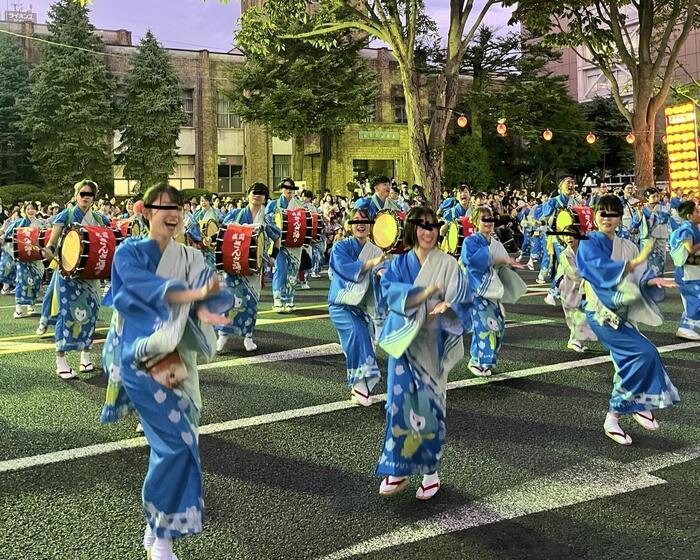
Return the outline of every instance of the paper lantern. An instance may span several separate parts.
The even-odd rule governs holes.
[[[506,136],[507,132],[507,127],[505,124],[505,119],[498,119],[498,123],[496,129],[498,134],[502,137]]]
[[[552,140],[553,136],[553,134],[551,130],[550,129],[546,129],[543,133],[542,135],[545,141],[546,140],[548,142]]]
[[[457,119],[457,124],[460,128],[464,128],[468,125],[468,120],[466,116],[464,115],[460,115]]]
[[[595,134],[591,132],[589,132],[586,136],[585,138],[587,143],[592,144],[593,144],[596,142],[596,138],[597,139]]]
[[[632,133],[628,133],[625,138],[625,139],[628,144],[633,144],[635,141],[635,135]]]

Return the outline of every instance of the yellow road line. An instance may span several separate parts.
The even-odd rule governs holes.
[[[26,353],[49,350],[55,351],[55,343],[26,343],[14,344],[11,346],[0,342],[0,355],[6,355],[22,353]],[[93,341],[93,345],[98,345],[104,342],[105,339],[100,339]]]

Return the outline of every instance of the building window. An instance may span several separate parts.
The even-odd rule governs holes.
[[[182,104],[183,110],[186,115],[186,121],[183,127],[193,127],[193,89],[184,89],[182,96]]]
[[[243,194],[243,156],[220,156],[218,167],[218,191],[221,193],[226,193]]]
[[[363,122],[376,122],[376,101],[375,103],[369,104],[367,107],[367,114],[363,120]]]
[[[223,94],[219,93],[217,103],[217,116],[218,128],[222,129],[231,128],[237,129],[241,127],[241,121],[240,117],[232,112],[230,107],[232,102]]]
[[[195,156],[192,155],[188,156],[177,156],[174,172],[169,177],[169,183],[180,190],[191,188],[195,188]]]
[[[291,155],[273,155],[273,185],[275,186],[279,184],[283,179],[291,176]]]
[[[404,97],[395,97],[394,102],[394,115],[396,123],[407,123],[406,102]]]

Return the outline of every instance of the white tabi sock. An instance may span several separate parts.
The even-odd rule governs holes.
[[[151,550],[151,560],[177,560],[172,550],[172,539],[168,537],[162,538],[156,537],[155,541]]]
[[[87,365],[91,363],[90,352],[89,350],[83,350],[81,353],[80,363],[83,365]]]
[[[66,371],[70,370],[70,366],[68,365],[66,361],[65,356],[57,356],[56,359],[56,364],[57,370],[62,371]]]
[[[144,532],[143,543],[144,549],[148,551],[154,545],[156,538],[155,534],[153,533],[149,524],[147,524]]]
[[[21,314],[22,312],[21,304],[16,304],[16,309],[15,307],[16,313]]]

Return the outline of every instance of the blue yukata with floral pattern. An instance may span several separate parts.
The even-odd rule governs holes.
[[[16,304],[25,305],[34,305],[38,297],[40,290],[44,272],[44,266],[42,260],[27,262],[16,260],[16,281],[15,300]],[[18,220],[13,224],[12,228],[25,227],[32,227],[39,228],[41,223],[37,220],[31,222],[29,218],[23,218]]]
[[[630,274],[625,273],[626,262],[640,254],[637,245],[631,241],[617,237],[612,242],[603,232],[593,232],[588,234],[589,239],[581,241],[578,249],[576,262],[585,287],[587,321],[600,342],[609,350],[615,369],[612,392],[609,402],[609,413],[626,414],[669,407],[679,399],[678,392],[669,378],[657,349],[651,341],[641,334],[636,325],[641,322],[654,326],[662,325],[662,317],[655,304],[663,298],[663,290],[648,285],[648,281],[656,276],[652,269],[648,269],[645,262]]]
[[[226,284],[233,292],[235,299],[235,304],[229,313],[230,323],[222,326],[216,326],[215,330],[226,335],[233,335],[243,337],[252,336],[256,324],[262,271],[256,274],[248,276],[224,274]],[[256,224],[249,207],[241,209],[234,209],[224,216],[222,223],[224,227],[229,224]],[[264,215],[262,227],[264,228],[264,236],[267,241],[274,241],[280,238],[280,230],[274,223],[271,215]]]
[[[389,354],[386,413],[386,427],[382,451],[376,471],[378,475],[407,476],[437,472],[442,457],[446,431],[446,386],[448,373],[464,355],[462,335],[469,320],[469,300],[466,276],[460,271],[456,259],[434,248],[422,266],[414,251],[393,257],[381,279],[381,287],[389,306],[389,314],[384,324],[379,341],[380,346]],[[414,308],[406,308],[407,300],[431,285],[442,285],[447,290],[443,297],[429,300]],[[440,301],[447,301],[451,307],[443,314],[431,316],[428,312]]]
[[[700,243],[700,228],[686,219],[673,233],[670,239],[671,255],[675,265],[675,280],[681,294],[684,306],[684,310],[680,322],[680,328],[693,329],[700,329],[700,254],[689,255],[684,246],[685,242],[689,241],[693,244]]]
[[[52,277],[53,288],[47,291],[45,298],[49,297],[51,311],[50,315],[55,317],[55,343],[57,352],[61,352],[91,349],[101,298],[100,280],[84,280],[79,278],[69,279],[63,277],[57,268]],[[54,225],[60,225],[64,228],[76,224],[110,226],[109,218],[93,211],[86,217],[79,208],[75,207],[71,209],[65,209],[57,215],[54,221]]]
[[[643,248],[649,243],[653,243],[653,248],[648,258],[649,267],[654,269],[657,275],[661,276],[664,272],[669,234],[670,206],[664,205],[657,205],[652,209],[645,205],[642,210],[642,216],[639,227],[640,231],[640,247]]]
[[[382,254],[381,250],[368,241],[363,246],[356,238],[352,237],[334,243],[330,254],[329,275],[331,282],[328,293],[329,315],[332,322],[337,331],[346,360],[347,372],[347,383],[350,387],[364,379],[371,392],[381,377],[377,363],[374,346],[374,326],[371,314],[374,307],[374,291],[380,286],[373,270],[362,271],[365,262]]]
[[[150,448],[150,458],[142,494],[145,519],[156,537],[179,537],[201,532],[204,508],[202,476],[198,442],[198,428],[202,405],[197,368],[197,355],[211,360],[215,352],[215,335],[212,327],[201,322],[197,317],[195,304],[176,305],[167,303],[166,296],[169,291],[200,289],[214,277],[214,273],[205,263],[200,250],[171,241],[162,254],[156,240],[129,238],[119,245],[113,261],[111,287],[105,298],[105,305],[113,306],[114,312],[103,350],[103,366],[108,379],[106,397],[100,420],[104,423],[115,422],[132,410],[136,409]],[[166,356],[176,350],[189,376],[175,388],[168,388],[158,383],[145,369],[144,362]],[[229,290],[223,289],[211,298],[199,303],[215,313],[223,313],[231,307],[233,297]]]
[[[12,223],[2,235],[2,239],[0,239],[0,285],[7,284],[11,286],[15,284],[16,270],[14,260],[12,254]]]
[[[468,273],[470,294],[473,300],[471,321],[472,335],[470,353],[470,363],[483,368],[493,368],[497,362],[497,355],[502,345],[505,328],[505,318],[499,301],[487,298],[486,295],[494,278],[495,271],[491,264],[491,258],[489,243],[484,235],[480,233],[475,233],[464,240],[460,261],[463,268]]]

